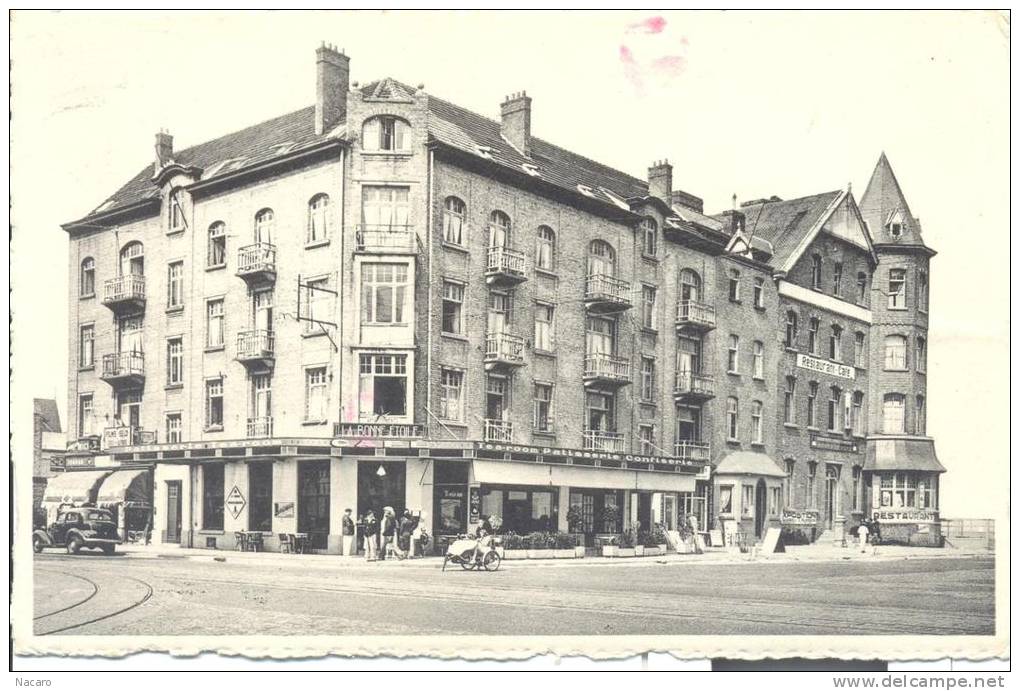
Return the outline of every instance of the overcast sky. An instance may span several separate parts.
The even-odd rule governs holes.
[[[31,397],[56,397],[66,420],[67,240],[58,224],[84,216],[153,159],[153,133],[166,127],[181,149],[314,102],[314,49],[324,39],[351,55],[352,81],[392,76],[495,119],[504,96],[524,89],[533,99],[532,129],[537,136],[643,178],[652,160],[669,158],[676,186],[703,197],[708,211],[727,209],[733,194],[744,200],[777,194],[785,199],[848,186],[861,195],[880,152],[886,151],[914,213],[922,219],[926,242],[940,253],[932,262],[928,430],[947,469],[941,505],[945,516],[990,516],[994,506],[1004,512],[1008,495],[1008,432],[1009,148],[1009,22],[995,13],[547,13],[533,14],[307,13],[169,14],[15,13],[12,25],[12,194],[16,428],[25,420]]]

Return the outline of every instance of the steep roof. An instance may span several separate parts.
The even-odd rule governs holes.
[[[35,398],[33,399],[34,405],[34,414],[42,418],[43,423],[47,426],[47,431],[54,432],[62,432],[59,413],[56,400]]]
[[[920,222],[912,213],[886,155],[882,152],[859,204],[862,216],[867,223],[875,243],[926,247],[923,240]],[[890,230],[894,222],[900,225],[900,235],[894,236]]]
[[[844,193],[839,190],[794,199],[779,201],[764,201],[740,208],[745,217],[745,229],[748,236],[766,241],[772,246],[772,262],[777,266],[783,266],[794,256],[809,233],[823,218],[834,202]]]

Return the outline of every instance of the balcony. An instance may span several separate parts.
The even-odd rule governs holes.
[[[129,274],[106,280],[104,285],[103,304],[108,307],[116,313],[139,311],[145,308],[145,280],[143,275]]]
[[[682,301],[678,304],[676,320],[676,328],[706,331],[714,329],[716,325],[716,315],[715,308],[707,304],[692,300]]]
[[[357,226],[355,234],[355,251],[360,252],[384,254],[415,254],[417,250],[417,237],[411,225],[370,225],[364,224]]]
[[[589,430],[585,429],[583,433],[583,448],[586,450],[619,453],[625,452],[625,435],[622,433],[598,430]]]
[[[489,442],[511,442],[513,429],[511,422],[497,419],[485,419],[483,422],[483,440]]]
[[[268,367],[272,366],[275,359],[275,334],[271,331],[260,329],[242,331],[237,334],[236,360],[244,364]]]
[[[622,385],[631,383],[631,364],[628,359],[607,354],[588,354],[585,358],[584,363],[583,378],[586,384],[595,384]]]
[[[247,418],[247,423],[246,430],[248,438],[265,438],[272,437],[273,433],[273,416]]]
[[[488,248],[486,270],[485,274],[487,283],[491,285],[499,284],[504,285],[513,285],[525,281],[526,261],[524,253],[505,247],[497,246]]]
[[[686,440],[676,441],[674,448],[674,457],[689,461],[710,462],[710,446],[709,442]]]
[[[103,356],[101,378],[112,386],[138,386],[144,383],[145,378],[144,357],[143,353],[134,351],[107,354]]]
[[[523,357],[525,342],[523,337],[501,332],[487,334],[486,338],[485,365],[486,369],[492,369],[500,366],[513,367],[524,365],[524,357]]]
[[[147,431],[137,426],[115,426],[104,429],[101,443],[102,449],[107,449],[119,447],[156,444],[156,433],[153,431]]]
[[[586,308],[592,313],[609,313],[622,311],[630,308],[632,304],[630,283],[606,274],[593,274],[586,277],[584,300]]]
[[[710,375],[685,371],[680,371],[676,373],[674,392],[675,399],[689,401],[706,400],[714,397],[714,378]]]
[[[276,248],[274,244],[261,242],[238,248],[238,255],[236,275],[251,283],[270,283],[276,280]]]

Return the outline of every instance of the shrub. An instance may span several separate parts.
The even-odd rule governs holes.
[[[556,549],[572,549],[576,544],[576,540],[575,536],[569,533],[557,532],[552,535],[554,544]]]
[[[627,531],[613,538],[612,543],[613,544],[621,548],[630,548],[634,547],[634,542],[632,532]]]
[[[665,531],[661,525],[657,525],[650,531],[649,536],[650,544],[646,542],[646,546],[653,546],[667,544],[667,537]]]
[[[524,544],[524,536],[511,532],[503,536],[503,545],[506,550],[518,550],[525,549]]]
[[[568,530],[571,532],[581,532],[583,528],[583,517],[580,508],[577,506],[570,506],[567,513]]]
[[[548,533],[537,531],[529,534],[524,538],[527,544],[526,549],[538,550],[550,548]]]

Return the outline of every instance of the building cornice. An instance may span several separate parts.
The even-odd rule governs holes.
[[[873,318],[870,310],[838,299],[820,292],[803,287],[780,278],[778,282],[778,291],[779,295],[860,321],[871,325]]]

